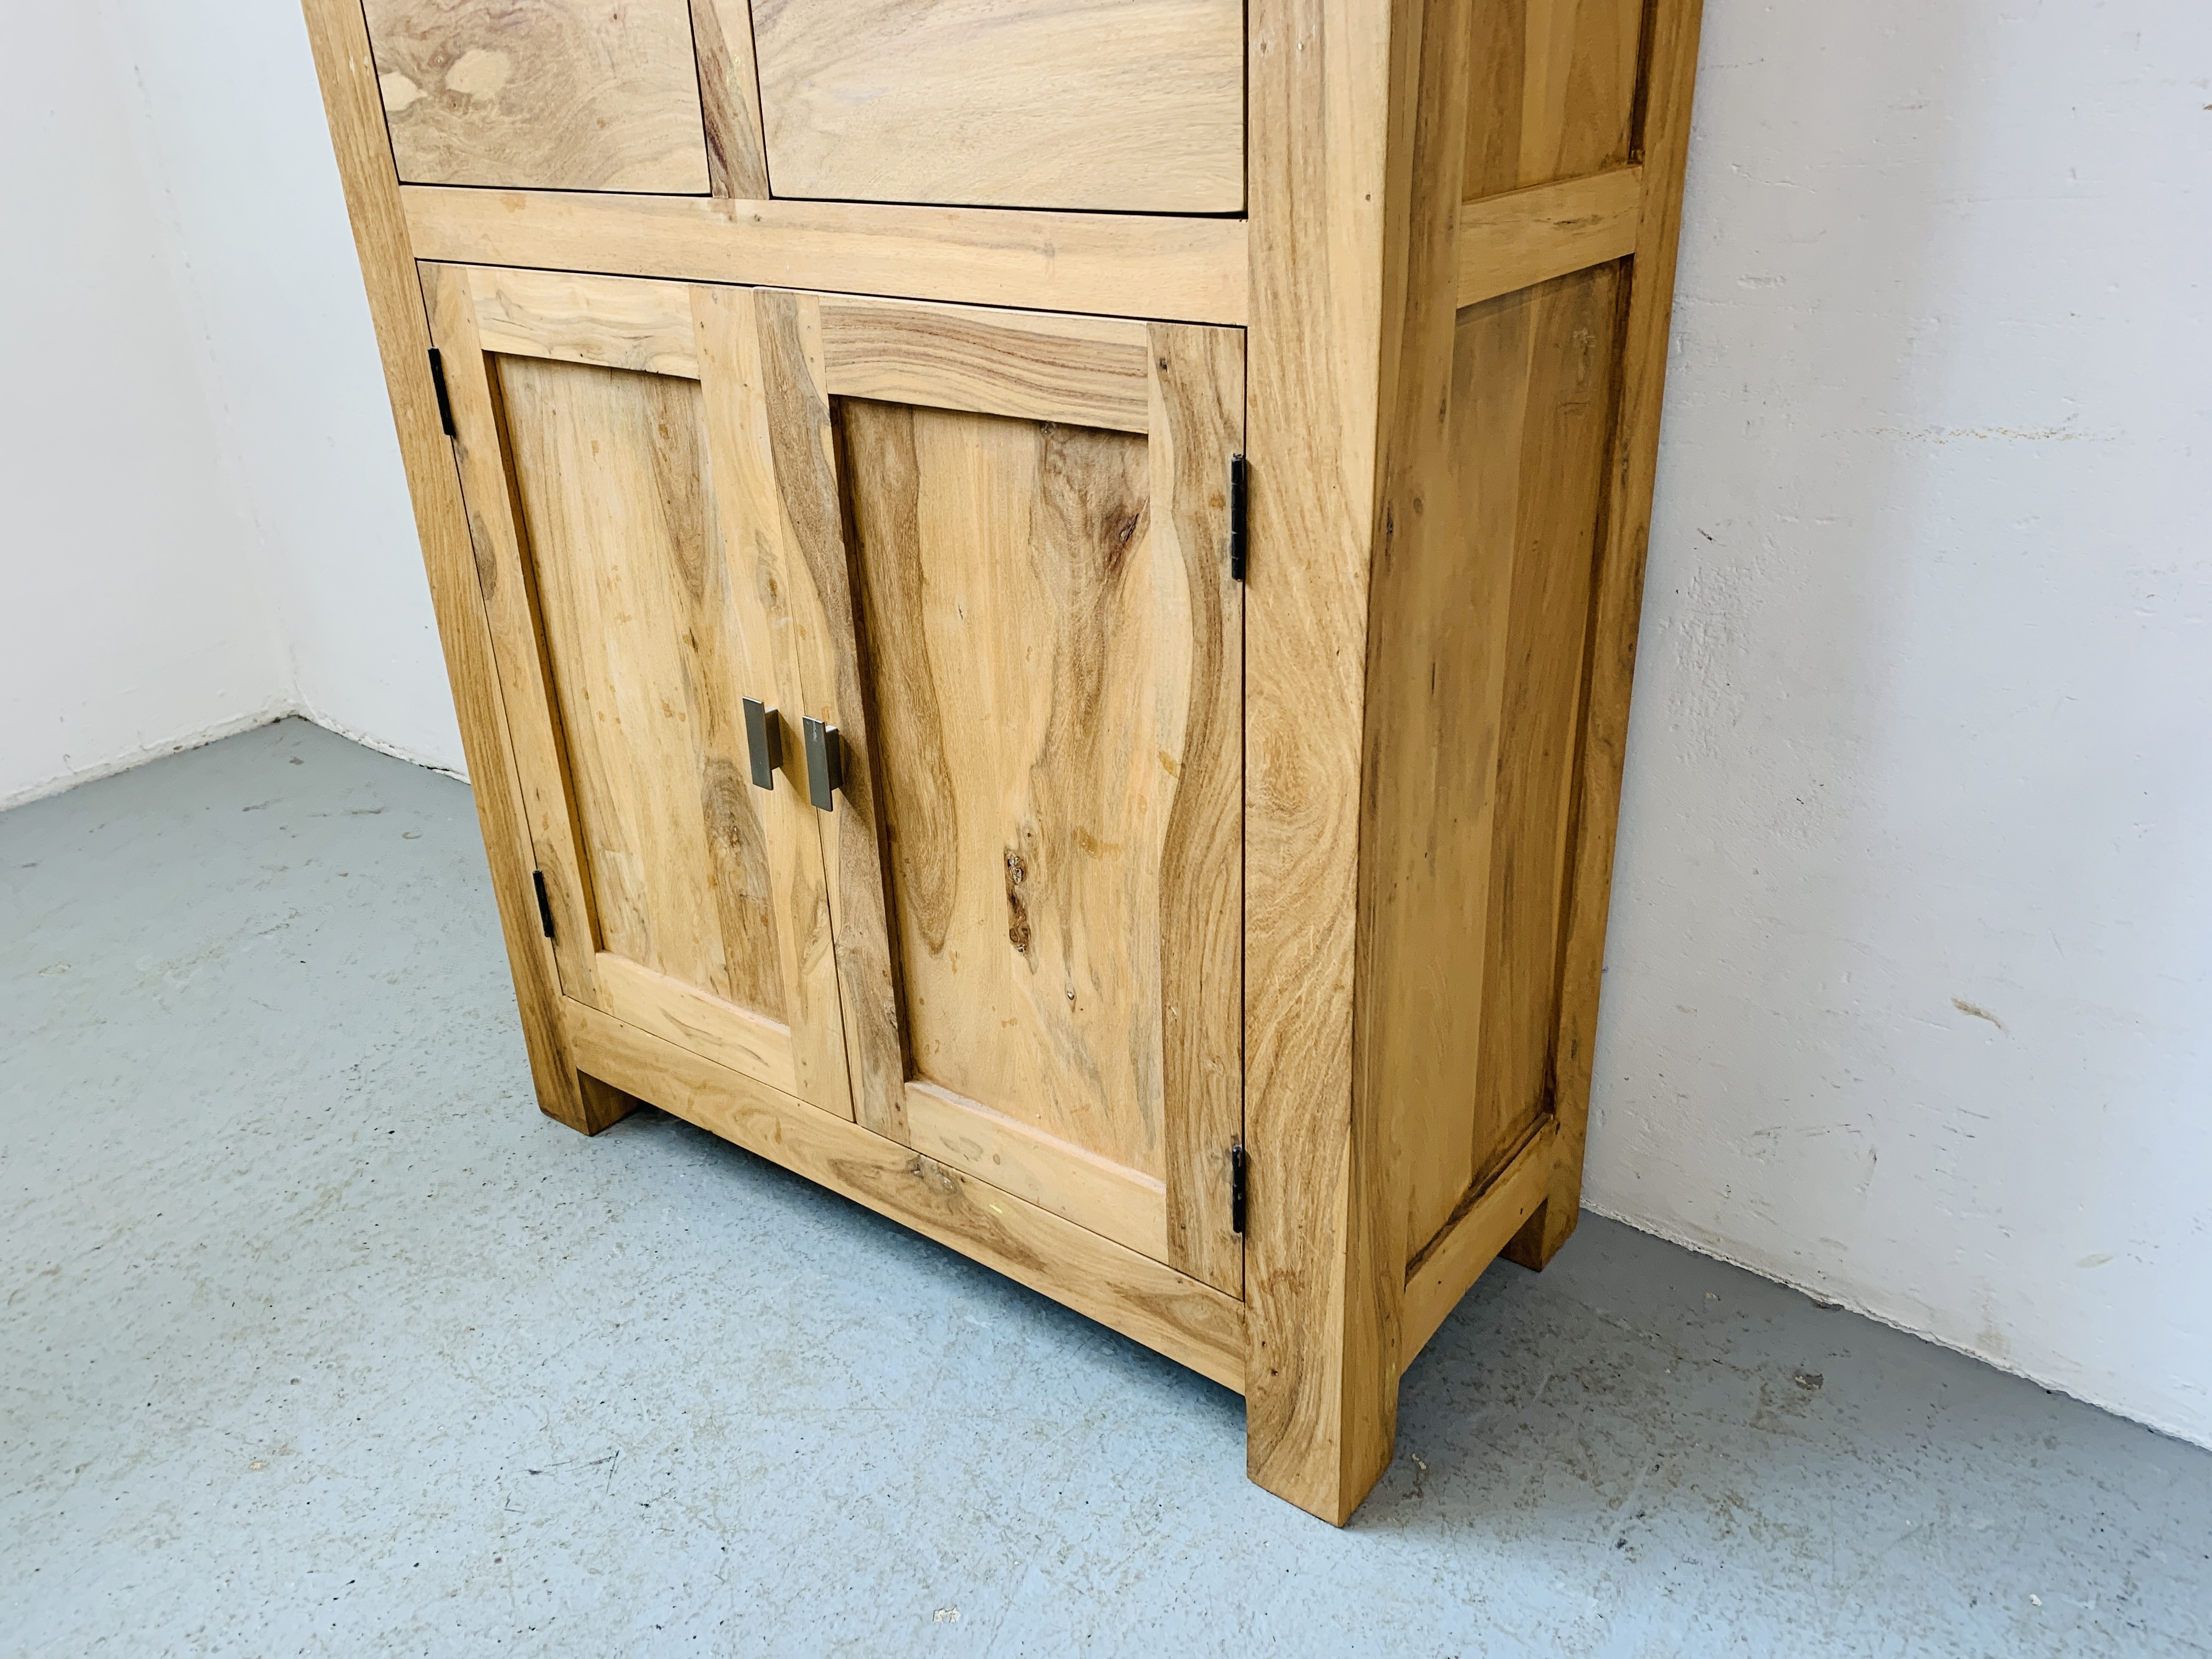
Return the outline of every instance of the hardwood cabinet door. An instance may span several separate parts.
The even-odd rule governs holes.
[[[746,700],[761,737],[798,750],[799,633],[787,603],[771,449],[761,424],[756,349],[714,291],[668,283],[426,264],[424,282],[513,744],[527,807],[562,994],[828,1110],[853,1115],[819,830],[793,771],[770,770],[758,787]]]
[[[1244,204],[1244,9],[1241,0],[750,0],[769,178],[777,197],[1190,214],[1237,213]]]
[[[1230,573],[1231,459],[1243,447],[1242,331],[759,290],[726,301],[757,348],[799,626],[806,713],[842,732],[844,785],[830,817],[831,896],[860,1121],[947,1164],[1238,1295],[1243,1260],[1231,1216],[1231,1153],[1241,1138],[1242,586]]]

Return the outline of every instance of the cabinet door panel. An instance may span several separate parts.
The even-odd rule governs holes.
[[[809,712],[847,726],[853,747],[836,834],[880,872],[836,894],[840,952],[860,997],[888,994],[898,1045],[895,1109],[878,1103],[871,1120],[936,1158],[1233,1291],[1242,1291],[1241,1248],[1228,1224],[1228,1152],[1241,1130],[1241,595],[1226,567],[1228,469],[1242,433],[1242,337],[1237,331],[1133,326],[1126,340],[1087,338],[1065,365],[1055,399],[1126,411],[1130,374],[1148,388],[1136,433],[958,408],[965,386],[1004,405],[1006,377],[957,366],[913,374],[915,402],[887,401],[884,365],[822,324],[843,301],[763,293],[756,305],[779,431],[779,483],[836,541],[836,556],[807,564],[824,644],[805,684]],[[937,307],[945,337],[985,347],[1000,328],[1011,358],[1039,349],[1036,320]]]
[[[798,679],[775,571],[760,564],[760,520],[778,512],[759,466],[732,449],[750,425],[728,416],[747,397],[700,348],[680,286],[432,267],[428,273],[486,596],[554,910],[566,994],[824,1108],[850,1115],[819,836],[803,797],[787,776],[765,791],[752,785],[742,699],[791,708]],[[603,367],[607,358],[645,358],[669,373]]]
[[[1239,0],[751,0],[769,179],[776,196],[892,202],[1196,214],[1235,213],[1243,207],[1243,9]]]
[[[563,723],[603,951],[781,1023],[785,1016],[763,830],[742,747],[731,753],[730,737],[743,733],[741,712],[727,705],[750,681],[745,663],[714,659],[739,641],[709,584],[710,494],[700,385],[690,380],[518,357],[495,358],[555,690]]]

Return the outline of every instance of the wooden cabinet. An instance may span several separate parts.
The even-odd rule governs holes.
[[[837,3],[307,0],[307,9],[393,399],[541,1105],[588,1133],[644,1102],[683,1115],[990,1265],[1245,1393],[1254,1479],[1340,1522],[1389,1462],[1400,1376],[1474,1278],[1498,1255],[1540,1267],[1573,1228],[1694,49],[1694,0],[1404,0]]]

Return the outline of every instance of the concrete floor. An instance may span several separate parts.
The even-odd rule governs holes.
[[[530,1098],[468,793],[459,785],[290,721],[0,815],[0,1194],[7,1285],[0,1403],[0,1650],[9,1654],[458,1653],[1697,1655],[2212,1654],[2212,1455],[1621,1227],[1591,1218],[1549,1271],[1486,1276],[1406,1380],[1397,1462],[1347,1532],[1334,1532],[1245,1483],[1237,1398],[875,1217],[659,1113],[641,1112],[592,1142],[539,1117]]]

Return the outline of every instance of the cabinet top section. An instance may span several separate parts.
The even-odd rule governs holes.
[[[1242,0],[366,0],[365,11],[399,178],[409,184],[1183,215],[1238,214],[1244,208],[1244,15]]]

